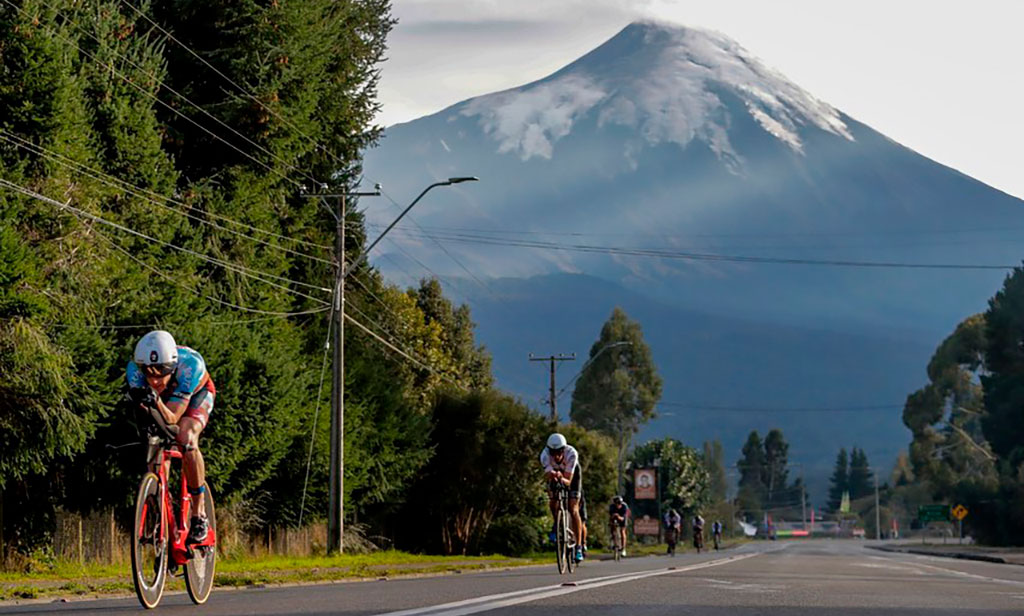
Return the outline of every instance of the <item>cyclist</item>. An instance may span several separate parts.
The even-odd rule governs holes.
[[[626,557],[626,521],[630,512],[629,508],[621,496],[616,495],[609,506],[609,519],[611,527],[611,531],[618,534],[618,544],[620,548],[620,553],[622,557]]]
[[[703,537],[705,521],[703,517],[699,513],[695,513],[692,522],[692,527],[694,542],[694,546],[699,550],[703,545]]]
[[[720,544],[722,536],[723,529],[723,525],[721,521],[717,520],[713,522],[712,529],[714,544],[716,550],[720,549]]]
[[[582,484],[582,471],[577,450],[568,444],[566,439],[561,433],[554,433],[549,436],[546,445],[540,455],[540,461],[544,469],[546,479],[550,482],[558,481],[569,488],[568,504],[572,522],[572,529],[575,537],[581,540],[585,540],[580,512],[580,500],[583,493]],[[554,491],[549,491],[549,505],[553,518],[557,519],[557,512],[558,504]],[[575,557],[578,562],[583,560],[582,541],[577,541],[575,549]]]
[[[183,452],[183,467],[195,509],[190,524],[189,542],[201,543],[210,531],[205,509],[205,464],[199,448],[199,436],[207,424],[213,407],[216,390],[201,354],[191,348],[177,345],[169,332],[157,330],[146,334],[136,345],[133,358],[126,368],[126,377],[130,398],[148,412],[168,425],[178,427],[176,439]]]
[[[668,545],[667,553],[671,554],[674,553],[674,548],[681,534],[681,529],[682,517],[674,508],[664,515],[664,520],[666,527],[666,542]]]

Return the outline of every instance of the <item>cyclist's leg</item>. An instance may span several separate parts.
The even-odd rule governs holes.
[[[176,439],[183,450],[183,466],[186,478],[191,490],[198,490],[205,485],[205,463],[199,447],[199,436],[206,425],[213,407],[214,399],[214,392],[204,388],[192,396],[186,411],[179,421],[179,431]],[[198,518],[205,516],[205,498],[194,498],[195,514]]]
[[[569,504],[570,512],[573,522],[573,531],[578,545],[582,546],[583,532],[583,526],[580,509],[580,500],[582,496],[582,470],[578,465],[574,470],[572,479],[569,488]]]

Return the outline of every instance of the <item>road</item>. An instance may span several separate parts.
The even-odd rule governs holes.
[[[573,576],[559,576],[552,566],[435,577],[238,590],[215,590],[207,606],[193,607],[183,594],[165,596],[158,613],[215,616],[291,614],[318,615],[459,616],[478,613],[493,616],[529,615],[590,616],[621,614],[636,616],[807,615],[847,616],[866,615],[1024,614],[1024,567],[891,553],[868,549],[863,541],[820,541],[754,543],[718,554],[636,558],[620,562],[588,562]],[[0,607],[0,614],[49,614],[84,615],[130,613],[141,609],[134,599],[101,600]]]

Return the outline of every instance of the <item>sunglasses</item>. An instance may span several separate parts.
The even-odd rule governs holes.
[[[175,367],[173,364],[165,363],[163,364],[149,364],[141,366],[141,370],[146,376],[153,377],[161,377],[166,376],[172,373]]]

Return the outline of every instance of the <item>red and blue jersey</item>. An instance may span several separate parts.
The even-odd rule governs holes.
[[[183,346],[178,346],[178,360],[176,369],[162,397],[169,402],[178,401],[188,402],[193,395],[205,388],[214,393],[214,386],[206,367],[203,357],[196,350]],[[140,368],[132,360],[126,368],[126,380],[130,388],[137,388],[148,387],[145,377]]]

